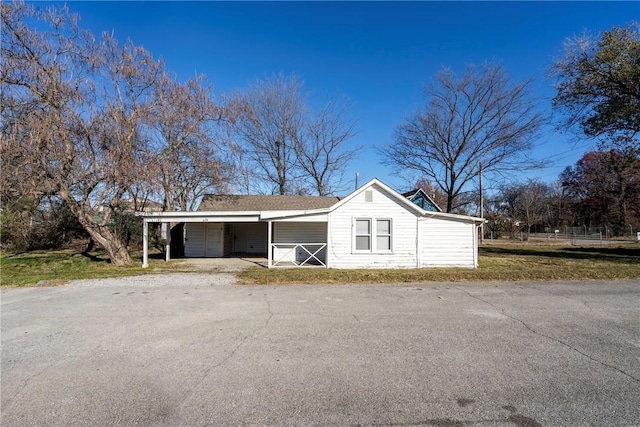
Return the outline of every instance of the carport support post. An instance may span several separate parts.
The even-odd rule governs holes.
[[[268,268],[272,268],[272,222],[268,220],[268,227],[267,225],[268,231],[268,242],[267,249],[268,249],[267,253],[268,263]]]
[[[147,269],[148,265],[148,223],[146,218],[144,218],[143,221],[143,254],[142,267]]]
[[[171,232],[171,222],[166,222],[168,223],[164,223],[166,232],[166,236],[165,257],[165,262],[169,262],[170,260],[170,252]]]

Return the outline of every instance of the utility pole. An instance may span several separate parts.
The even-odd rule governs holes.
[[[480,228],[480,243],[483,243],[484,235],[484,215],[483,198],[483,194],[482,171],[482,164],[480,161],[479,166],[479,185],[480,207],[480,216],[482,220],[482,222]]]

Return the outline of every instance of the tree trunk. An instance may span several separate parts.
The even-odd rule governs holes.
[[[85,224],[83,220],[80,221],[92,238],[94,240],[104,247],[107,252],[108,252],[111,263],[117,266],[130,266],[134,264],[124,244],[119,237],[105,227],[100,228],[93,224]]]
[[[92,240],[103,246],[108,253],[111,263],[117,266],[130,266],[134,264],[124,243],[117,234],[116,234],[106,225],[97,223],[91,214],[87,212],[85,207],[71,196],[71,191],[67,188],[62,187],[59,193],[62,199],[67,205],[72,213],[87,232]]]
[[[103,245],[109,254],[112,263],[117,266],[131,266],[134,264],[124,244],[118,239],[115,235],[113,239],[105,239],[105,243]]]
[[[447,198],[446,211],[444,212],[448,213],[451,213],[452,210],[454,197],[450,194],[447,194]]]
[[[106,226],[102,226],[96,223],[92,217],[75,205],[75,213],[80,223],[89,234],[92,240],[103,246],[108,253],[111,263],[117,266],[130,266],[134,264],[123,241]]]
[[[94,247],[95,243],[92,237],[90,236],[86,247],[84,251],[84,253],[88,253],[92,251]]]

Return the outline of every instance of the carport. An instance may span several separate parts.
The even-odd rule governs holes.
[[[162,223],[163,237],[166,248],[166,261],[170,260],[171,225],[183,223],[185,227],[184,256],[194,258],[211,258],[228,256],[234,254],[267,256],[269,267],[288,266],[301,267],[316,266],[327,267],[328,225],[329,208],[338,202],[339,198],[326,196],[252,195],[224,195],[208,194],[203,197],[197,212],[141,212],[136,214],[143,218],[143,267],[148,267],[148,227],[150,223]]]
[[[264,222],[220,222],[215,220],[211,222],[192,222],[186,227],[185,240],[185,257],[191,258],[195,257],[199,258],[228,256],[232,254],[267,255],[268,223]]]
[[[297,213],[293,215],[289,212],[199,212],[142,212],[136,214],[143,218],[143,267],[148,267],[149,223],[160,223],[165,246],[165,262],[171,259],[171,224],[185,223],[185,258],[214,258],[228,256],[234,254],[267,256],[267,267],[326,267],[326,257],[328,237],[327,216],[324,212],[315,212],[310,215]]]
[[[233,250],[233,243],[230,234],[235,224],[260,224],[259,212],[228,212],[224,213],[212,212],[141,212],[136,215],[143,217],[143,267],[148,267],[149,223],[161,223],[162,237],[165,241],[165,261],[170,261],[171,233],[167,231],[171,228],[171,224],[184,223],[186,228],[185,257],[220,257],[230,254]],[[188,232],[191,227],[191,234]]]

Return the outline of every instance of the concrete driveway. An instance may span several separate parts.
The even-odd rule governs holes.
[[[59,287],[2,290],[2,333],[1,398],[2,426],[142,425],[147,426],[263,425],[486,426],[640,426],[640,281],[564,283],[281,286],[234,286],[233,276],[222,274],[168,274],[119,279],[83,281]]]
[[[214,258],[180,258],[172,259],[166,264],[162,266],[175,271],[185,271],[203,273],[201,272],[212,273],[232,273],[237,272],[258,266],[266,268],[268,263],[268,259],[264,257],[246,256],[230,256],[232,257]]]

